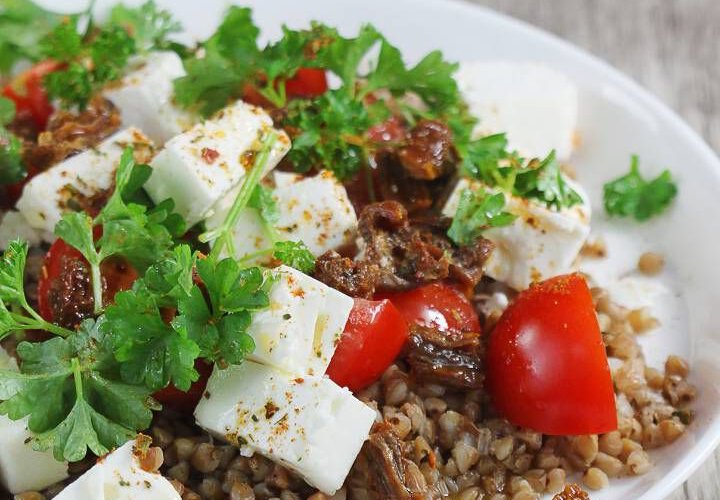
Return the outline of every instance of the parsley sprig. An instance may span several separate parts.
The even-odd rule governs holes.
[[[645,221],[663,212],[671,203],[676,196],[678,190],[669,170],[665,170],[652,180],[645,179],[641,174],[639,168],[639,158],[636,154],[631,157],[630,172],[605,184],[603,194],[605,210],[610,216],[627,217],[632,217],[639,221]]]
[[[153,410],[160,407],[151,399],[149,389],[143,386],[125,384],[115,379],[116,364],[109,348],[108,338],[101,330],[103,319],[96,321],[91,319],[83,322],[77,332],[73,332],[65,338],[56,337],[40,343],[21,342],[16,349],[21,362],[21,373],[9,370],[0,370],[0,412],[15,420],[29,416],[28,427],[34,434],[32,441],[33,448],[40,450],[52,449],[56,460],[79,461],[90,449],[96,456],[101,456],[135,436],[136,432],[149,426]]]
[[[471,245],[481,236],[482,232],[490,228],[510,225],[515,221],[516,216],[505,211],[505,196],[502,192],[491,194],[482,189],[474,190],[467,188],[461,192],[457,209],[447,233],[449,238],[459,245]]]
[[[505,134],[497,134],[470,141],[466,146],[466,153],[461,166],[463,175],[479,180],[488,187],[501,189],[505,192],[521,198],[533,200],[555,210],[560,210],[582,203],[582,197],[569,185],[562,172],[553,150],[543,159],[525,159],[516,152],[508,150],[508,144]]]

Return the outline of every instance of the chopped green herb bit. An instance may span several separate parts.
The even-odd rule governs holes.
[[[645,221],[663,212],[671,203],[677,194],[677,186],[673,180],[669,170],[665,170],[652,180],[646,180],[639,172],[639,156],[633,155],[631,161],[630,172],[605,184],[603,194],[605,210],[610,216],[632,217],[639,221]]]
[[[471,245],[481,236],[482,232],[493,227],[500,227],[509,225],[515,220],[516,216],[505,211],[505,197],[503,193],[490,194],[481,189],[476,190],[466,189],[461,192],[456,212],[447,234],[457,245]]]
[[[275,243],[273,251],[273,256],[285,264],[298,270],[304,273],[311,273],[315,267],[315,257],[303,242],[285,241],[280,241]]]

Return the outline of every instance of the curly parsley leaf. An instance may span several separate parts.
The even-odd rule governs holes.
[[[678,191],[677,186],[673,180],[669,170],[665,170],[651,181],[642,177],[639,170],[639,157],[633,154],[629,173],[605,184],[603,193],[605,209],[610,216],[633,217],[639,221],[644,221],[663,212],[671,203],[676,196]]]
[[[297,242],[291,241],[279,241],[274,244],[273,251],[273,256],[285,264],[307,274],[311,273],[315,267],[315,258],[312,253],[302,241]]]
[[[159,8],[153,0],[149,0],[137,7],[129,7],[123,4],[116,4],[110,12],[109,23],[122,27],[133,37],[138,48],[145,51],[153,49],[160,50],[171,48],[173,45],[168,36],[182,31],[182,25],[175,19],[169,11]]]
[[[474,190],[465,188],[460,195],[458,206],[451,225],[446,234],[458,245],[471,245],[481,236],[482,232],[490,228],[511,225],[517,216],[504,211],[506,197],[501,193],[492,194],[480,189]]]
[[[197,270],[204,288],[196,285],[187,296],[178,301],[178,315],[173,321],[173,327],[195,341],[200,348],[200,356],[224,366],[228,364],[239,364],[255,347],[253,340],[247,332],[251,322],[251,313],[269,306],[268,288],[270,283],[266,280],[262,271],[256,267],[242,269],[234,259],[224,259],[218,262],[210,258],[197,260]]]
[[[29,416],[28,427],[34,433],[33,448],[40,450],[52,449],[57,460],[79,461],[86,455],[88,449],[99,456],[122,444],[135,435],[136,431],[147,428],[151,422],[152,410],[157,408],[147,388],[115,381],[106,361],[111,358],[106,338],[102,332],[101,321],[87,320],[67,339],[55,338],[39,343],[22,342],[16,349],[21,360],[22,373],[6,370],[0,371],[0,412],[15,420]]]
[[[119,78],[129,59],[136,51],[135,41],[126,30],[118,26],[110,25],[103,27],[84,38],[78,33],[76,18],[70,18],[55,27],[43,40],[44,56],[66,64],[65,68],[46,75],[44,81],[45,87],[50,97],[60,100],[64,107],[78,106],[81,110],[87,105],[92,94],[106,83]]]
[[[286,124],[301,132],[293,140],[292,149],[287,155],[297,171],[305,172],[313,167],[331,170],[341,181],[353,176],[366,161],[363,138],[365,132],[378,121],[370,116],[366,107],[362,102],[355,100],[342,90],[332,90],[313,100],[298,100],[290,102]]]
[[[103,332],[111,336],[115,357],[120,365],[120,375],[125,382],[132,384],[142,384],[155,391],[172,384],[181,390],[188,390],[190,385],[200,377],[194,368],[194,363],[200,352],[197,344],[187,337],[185,333],[176,331],[164,321],[160,308],[161,304],[157,295],[151,292],[142,282],[138,282],[132,290],[118,293],[115,297],[115,303],[107,307],[105,314],[105,322],[102,327]]]
[[[332,28],[323,27],[319,30],[323,33],[323,38],[332,40],[319,50],[317,54],[317,65],[333,72],[342,80],[344,92],[355,96],[355,83],[358,77],[358,69],[362,60],[366,57],[371,48],[383,38],[373,26],[365,24],[361,28],[356,38],[345,38],[341,36]]]
[[[513,190],[514,194],[523,198],[537,200],[552,208],[558,210],[582,203],[582,198],[568,183],[562,174],[560,166],[555,157],[555,153],[553,150],[543,161],[532,160],[527,167],[516,172]]]
[[[383,38],[376,66],[367,76],[367,82],[363,90],[365,94],[380,89],[386,88],[396,95],[401,96],[409,92],[417,94],[430,107],[431,112],[443,114],[451,106],[461,101],[460,92],[453,76],[459,64],[446,61],[440,51],[434,51],[428,54],[412,68],[406,68],[399,50]]]
[[[24,60],[34,62],[42,58],[41,41],[62,19],[61,15],[46,10],[29,0],[0,0],[0,75],[7,75],[17,63]]]

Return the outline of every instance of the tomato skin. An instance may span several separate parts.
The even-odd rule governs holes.
[[[63,271],[63,267],[66,262],[77,260],[86,261],[81,253],[66,243],[62,239],[58,239],[52,244],[45,257],[38,285],[38,310],[43,319],[52,322],[54,318],[52,306],[50,299],[50,291],[55,280],[59,278]],[[137,273],[123,258],[110,258],[101,264],[101,273],[105,288],[103,295],[106,303],[112,300],[118,292],[130,289],[138,277]],[[97,227],[94,232],[96,240],[101,235]]]
[[[356,299],[340,341],[326,373],[333,381],[342,387],[347,387],[354,392],[359,391],[376,381],[392,363],[403,347],[408,337],[408,326],[397,309],[389,300],[372,301],[361,299]]]
[[[43,80],[46,75],[58,69],[61,65],[55,61],[47,60],[35,65],[18,76],[3,88],[2,94],[15,102],[17,114],[29,113],[39,130],[44,130],[53,111],[53,108],[43,86]]]
[[[496,410],[514,424],[552,435],[574,435],[603,433],[617,429],[615,399],[611,374],[590,292],[584,278],[578,274],[569,274],[550,279],[521,292],[500,318],[489,340],[486,359],[488,388]]]
[[[328,89],[328,84],[325,70],[314,68],[300,68],[294,76],[285,82],[286,93],[288,97],[297,97],[310,98],[317,97],[325,93]]]
[[[376,298],[385,298],[390,300],[398,309],[408,323],[450,332],[481,332],[481,327],[478,315],[470,301],[456,288],[444,283],[436,282],[407,291],[397,292],[388,292],[376,294]]]
[[[152,395],[155,399],[165,406],[184,413],[192,413],[202,397],[205,391],[208,381],[213,369],[212,365],[201,359],[195,360],[195,368],[198,372],[200,376],[198,380],[192,384],[188,391],[184,392],[171,385],[170,385]]]

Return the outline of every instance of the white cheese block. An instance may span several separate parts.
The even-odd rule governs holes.
[[[324,374],[330,362],[343,331],[353,305],[353,299],[290,267],[284,265],[267,272],[272,274],[275,281],[269,294],[270,306],[266,309],[256,312],[248,329],[256,344],[256,348],[249,358],[260,363],[275,367],[288,373],[299,376]]]
[[[564,75],[540,64],[526,62],[490,61],[463,62],[456,76],[459,87],[469,106],[469,110],[479,121],[474,134],[481,136],[506,132],[510,148],[530,157],[544,157],[554,148],[558,159],[565,160],[571,155],[574,146],[578,111],[578,92],[574,83]]]
[[[0,250],[4,250],[10,242],[18,238],[28,242],[30,246],[38,245],[43,239],[40,232],[29,226],[22,214],[14,210],[6,212],[4,215],[0,215]]]
[[[105,91],[105,96],[119,109],[123,125],[136,127],[144,131],[157,145],[161,145],[171,138],[183,132],[199,121],[199,117],[178,107],[173,101],[174,90],[173,81],[186,74],[180,57],[175,52],[161,51],[133,58],[129,64],[130,69],[126,76]]]
[[[114,182],[114,176],[119,161],[125,147],[134,146],[136,161],[144,163],[149,162],[153,152],[153,144],[140,130],[131,127],[118,132],[102,142],[98,146],[68,158],[31,179],[24,188],[22,195],[17,204],[17,208],[25,218],[30,227],[49,234],[53,233],[55,226],[65,212],[73,211],[73,201],[79,197],[91,197],[111,188]]]
[[[303,241],[313,255],[318,256],[329,250],[336,249],[352,241],[357,229],[357,216],[344,187],[330,171],[324,171],[313,177],[305,177],[290,173],[278,172],[274,173],[275,187],[272,194],[278,209],[279,217],[274,226],[280,240]],[[232,232],[236,257],[239,258],[269,248],[272,243],[259,215],[253,208],[243,212]],[[237,194],[235,190],[216,207],[215,213],[207,220],[207,228],[214,228],[222,223]],[[252,262],[259,264],[269,264],[272,259],[272,255],[263,255]]]
[[[170,482],[159,473],[155,472],[147,472],[141,468],[138,455],[141,451],[135,449],[136,441],[128,442],[106,456],[98,460],[97,464],[60,492],[54,499],[61,500],[181,500],[180,496]]]
[[[261,141],[273,128],[272,118],[260,108],[240,101],[220,111],[210,119],[169,140],[152,161],[153,173],[144,187],[156,204],[168,198],[174,199],[176,212],[183,216],[189,225],[193,225],[208,215],[212,207],[242,181],[246,173],[253,165],[255,153],[261,149]],[[278,138],[271,152],[264,175],[274,168],[290,148],[290,140],[285,132],[275,130]]]
[[[267,366],[248,361],[239,366],[232,366],[224,370],[216,369],[207,385],[207,397],[202,399],[194,413],[198,424],[213,434],[240,447],[241,453],[246,456],[259,453],[303,476],[307,482],[330,496],[341,487],[370,430],[375,418],[375,412],[352,395],[349,390],[340,387],[327,378],[312,377],[296,378]]]
[[[29,442],[31,435],[27,428],[27,417],[16,421],[11,420],[2,414],[0,420],[0,484],[12,494],[16,494],[31,490],[41,490],[68,477],[67,463],[56,461],[50,450],[43,452],[34,451]],[[14,358],[10,357],[4,349],[0,346],[0,369],[9,370],[17,370],[17,365]]]
[[[583,203],[556,212],[538,203],[506,194],[506,210],[518,217],[510,226],[488,229],[482,235],[494,243],[495,247],[485,266],[485,274],[518,290],[525,289],[532,283],[572,271],[577,257],[589,233],[591,210],[587,196],[581,187],[565,178],[565,180],[583,199]],[[480,183],[461,178],[443,209],[443,215],[450,217],[454,216],[462,192],[466,189],[488,189]]]

